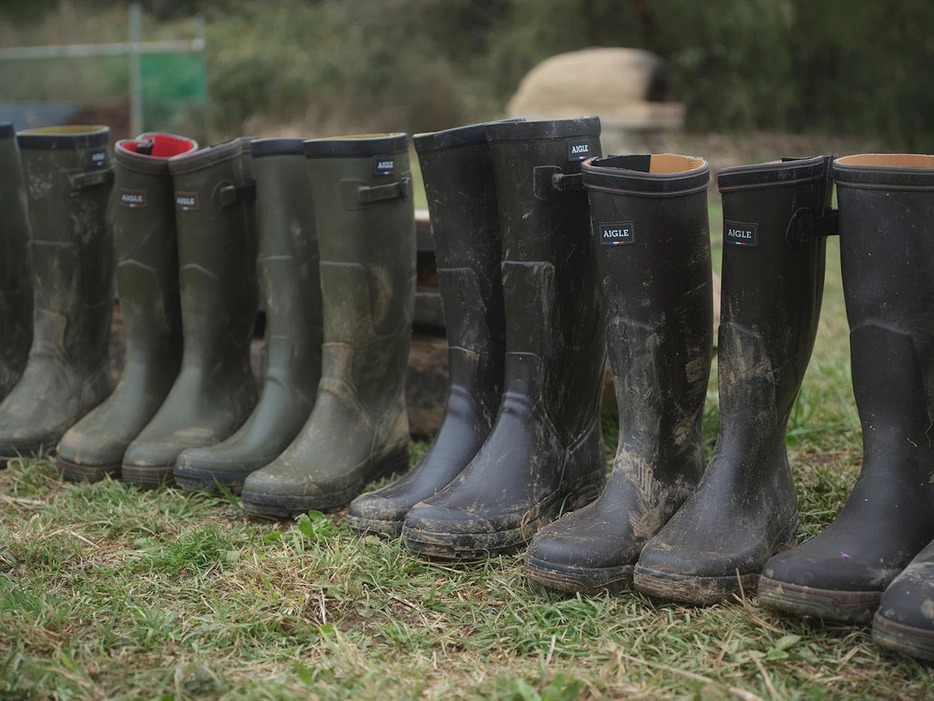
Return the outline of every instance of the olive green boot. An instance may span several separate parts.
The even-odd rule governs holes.
[[[58,464],[66,479],[96,481],[108,475],[118,478],[125,450],[152,418],[165,399],[178,373],[182,354],[181,316],[178,291],[178,262],[175,223],[174,193],[168,158],[197,150],[197,142],[187,138],[168,134],[144,134],[136,139],[119,141],[115,147],[115,187],[114,242],[117,258],[116,277],[126,341],[126,363],[119,383],[109,398],[74,426],[63,436],[58,448]]]
[[[249,474],[273,461],[294,439],[306,421],[312,408],[320,375],[322,330],[321,293],[317,242],[311,195],[311,182],[301,139],[263,139],[252,142],[253,170],[256,178],[260,276],[265,297],[266,325],[266,357],[264,386],[259,402],[248,420],[234,435],[219,445],[188,450],[181,454],[174,470],[175,483],[186,488],[212,490],[218,485],[238,492]]]
[[[250,368],[250,345],[256,312],[256,244],[254,226],[254,186],[250,170],[249,139],[237,139],[169,159],[169,167],[173,177],[178,245],[180,295],[184,347],[181,370],[164,403],[139,436],[130,444],[123,458],[122,480],[144,486],[155,486],[171,477],[176,460],[184,449],[215,444],[231,436],[248,417],[256,401],[256,385]]]
[[[103,126],[80,126],[74,125],[30,130],[17,133],[28,196],[33,294],[33,336],[25,371],[0,406],[0,461],[55,447],[64,432],[108,395],[112,387],[108,363],[108,335],[112,306],[113,246],[108,204],[114,174],[108,157],[109,129]]]
[[[32,294],[27,251],[29,232],[25,185],[13,125],[0,122],[0,328],[2,332],[0,339],[0,399],[6,395],[19,379],[25,366],[32,336]]]
[[[242,495],[244,509],[253,514],[285,518],[310,510],[334,509],[348,503],[371,479],[408,466],[408,426],[404,390],[415,290],[415,233],[406,134],[348,137],[304,142],[313,188],[320,256],[324,331],[321,378],[314,410],[299,435],[278,459],[245,479]]]

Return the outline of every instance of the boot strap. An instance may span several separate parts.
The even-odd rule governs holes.
[[[574,174],[565,173],[557,166],[538,166],[533,168],[533,193],[536,198],[542,200],[550,200],[569,192],[584,190],[582,174],[578,173]]]
[[[73,174],[68,177],[72,189],[78,190],[103,185],[111,185],[114,181],[114,170],[112,166],[98,169],[91,171],[85,171]]]
[[[365,208],[374,202],[398,199],[406,201],[411,197],[412,190],[411,179],[408,175],[403,175],[399,181],[383,185],[371,186],[364,180],[341,180],[340,185],[342,204],[345,209],[355,210]]]
[[[786,230],[786,240],[791,246],[796,247],[804,244],[814,239],[831,236],[838,234],[838,211],[827,207],[821,215],[815,215],[810,208],[800,208],[793,215]]]
[[[240,203],[254,201],[256,198],[256,188],[255,181],[251,179],[250,181],[243,185],[226,185],[221,188],[219,194],[220,206],[225,207],[232,206]]]

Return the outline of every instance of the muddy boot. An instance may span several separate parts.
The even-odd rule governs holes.
[[[249,474],[273,461],[294,439],[306,421],[312,408],[320,375],[322,333],[320,276],[311,184],[301,139],[264,139],[252,141],[252,159],[257,191],[257,223],[259,242],[259,266],[266,311],[266,355],[263,390],[257,406],[244,425],[223,443],[210,447],[187,450],[180,455],[174,470],[175,482],[183,487],[213,491],[218,485],[238,493]]]
[[[250,366],[250,345],[257,307],[256,274],[256,245],[254,225],[254,188],[250,170],[249,139],[237,139],[169,159],[169,167],[173,179],[179,266],[180,300],[184,347],[180,371],[163,405],[135,440],[129,445],[123,458],[122,477],[125,482],[150,487],[171,479],[175,462],[184,449],[215,444],[231,436],[248,417],[256,401],[256,386]]]
[[[247,513],[271,517],[289,517],[311,510],[330,510],[347,504],[373,478],[408,467],[408,423],[404,392],[415,293],[415,228],[406,134],[312,140],[304,143],[310,171],[319,244],[324,332],[321,375],[314,409],[298,436],[274,462],[248,476],[242,489],[242,504]]]
[[[502,391],[505,344],[503,297],[500,268],[501,256],[501,237],[492,162],[484,124],[416,136],[415,142],[426,187],[447,336],[450,380],[444,417],[434,442],[419,465],[400,480],[380,490],[360,496],[351,503],[345,522],[356,532],[398,537],[408,510],[444,487],[475,457],[491,429]]]
[[[178,373],[183,348],[178,291],[178,263],[175,224],[174,191],[167,161],[171,157],[197,149],[197,143],[188,138],[166,134],[146,134],[136,139],[117,142],[115,149],[115,183],[114,244],[117,257],[116,278],[126,340],[126,363],[117,387],[108,399],[66,432],[58,446],[58,464],[67,480],[98,481],[106,476],[119,477],[122,460],[128,445],[139,434],[162,404]]]
[[[862,429],[864,456],[860,475],[840,514],[824,531],[795,549],[775,556],[766,563],[759,586],[759,601],[765,608],[845,622],[870,621],[885,588],[934,537],[934,418],[934,270],[934,156],[888,154],[847,156],[834,161],[834,178],[837,183],[843,284],[849,326],[853,387]]]
[[[698,606],[730,599],[735,592],[754,592],[764,561],[794,537],[797,520],[797,501],[785,444],[786,427],[811,354],[818,325],[824,275],[825,239],[817,234],[837,223],[833,216],[824,216],[830,204],[829,156],[723,169],[717,178],[723,201],[724,235],[718,365],[720,420],[716,450],[696,491],[644,549],[635,568],[635,586],[641,593]]]
[[[114,175],[108,156],[109,128],[102,126],[74,126],[33,129],[17,133],[28,196],[33,294],[33,336],[26,367],[20,379],[0,405],[0,460],[54,448],[65,431],[107,396],[112,388],[108,363],[108,335],[112,308],[113,240],[108,203]]]
[[[0,327],[2,334],[0,341],[0,400],[4,397],[20,378],[25,367],[32,335],[32,289],[27,251],[29,238],[29,223],[26,202],[26,191],[14,129],[10,123],[0,123]]]
[[[470,464],[442,491],[411,509],[402,528],[406,546],[414,552],[433,557],[473,560],[516,550],[525,544],[539,528],[565,510],[580,507],[595,498],[605,482],[605,454],[598,412],[604,377],[605,345],[599,310],[597,272],[589,229],[589,207],[580,174],[580,162],[599,151],[599,122],[598,118],[490,124],[486,130],[491,143],[503,239],[503,281],[506,327],[505,387],[492,432]]]
[[[550,524],[535,536],[524,559],[528,577],[550,588],[577,592],[616,591],[631,586],[633,567],[645,542],[666,522],[692,491],[705,467],[701,429],[712,351],[712,291],[707,203],[708,165],[702,159],[666,154],[646,156],[613,156],[585,162],[583,178],[589,195],[609,353],[619,412],[619,441],[610,478],[601,496],[593,503]]]
[[[872,635],[875,642],[887,649],[907,655],[927,660],[934,660],[934,541],[925,547],[891,583],[882,595],[878,608],[873,619]]]

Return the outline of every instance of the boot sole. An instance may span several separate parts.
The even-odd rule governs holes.
[[[636,564],[632,580],[634,588],[641,593],[659,599],[688,605],[705,606],[734,600],[734,595],[756,593],[760,578],[760,573],[735,574],[728,576],[697,576],[663,573],[643,568]]]
[[[602,568],[588,568],[574,567],[547,562],[527,555],[524,560],[526,575],[533,581],[549,589],[570,593],[597,594],[604,592],[613,594],[632,588],[634,565],[626,565]]]
[[[409,454],[407,449],[394,453],[376,466],[373,473],[344,489],[321,494],[294,496],[295,495],[265,494],[254,492],[242,492],[241,497],[242,507],[247,514],[265,518],[282,520],[292,518],[309,511],[329,512],[339,509],[346,505],[364,489],[369,482],[407,469],[409,465]]]
[[[872,632],[873,640],[882,647],[905,655],[930,661],[934,661],[934,630],[918,628],[897,623],[886,619],[877,612],[873,619]]]
[[[65,460],[60,457],[57,460],[57,464],[62,473],[63,479],[70,482],[96,482],[101,481],[108,477],[114,480],[120,479],[121,469],[121,464],[105,465],[87,465],[79,464]]]
[[[375,535],[380,537],[395,538],[401,536],[404,522],[404,520],[382,520],[349,515],[343,519],[352,532],[360,536]]]
[[[827,590],[778,581],[762,576],[758,586],[758,601],[763,607],[784,613],[846,623],[866,623],[870,621],[880,602],[882,592],[848,591]]]
[[[136,486],[142,488],[157,488],[164,485],[171,485],[173,482],[173,466],[140,466],[123,464],[121,468],[121,478],[124,483]]]
[[[173,471],[174,482],[177,486],[189,491],[197,491],[212,494],[218,494],[226,491],[236,494],[240,494],[245,480],[249,473],[234,476],[215,473],[206,470],[188,469],[181,471],[176,467]]]
[[[557,499],[551,504],[544,508],[540,516],[534,521],[534,528],[530,528],[528,524],[515,528],[498,531],[471,533],[453,533],[428,531],[403,525],[402,534],[406,548],[411,552],[431,559],[470,562],[482,561],[494,556],[513,553],[526,546],[534,534],[545,524],[553,520],[563,511],[573,511],[586,505],[598,497],[599,487],[589,485],[565,498]]]

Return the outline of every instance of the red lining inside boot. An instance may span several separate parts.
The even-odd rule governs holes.
[[[147,141],[152,141],[152,148],[150,153],[146,154],[157,158],[168,158],[194,150],[195,146],[190,140],[166,134],[148,134],[135,140],[127,140],[121,145],[127,150],[133,152],[138,152],[138,147]]]

